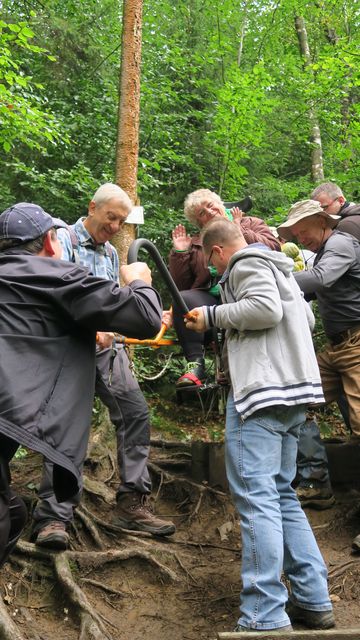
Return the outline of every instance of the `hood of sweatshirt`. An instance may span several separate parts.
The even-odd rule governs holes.
[[[264,245],[256,244],[258,245],[249,245],[233,254],[229,262],[228,267],[221,280],[221,281],[225,280],[234,264],[240,260],[250,257],[256,257],[260,259],[269,261],[288,277],[293,272],[294,264],[293,260],[289,258],[283,253],[277,251],[273,251]]]

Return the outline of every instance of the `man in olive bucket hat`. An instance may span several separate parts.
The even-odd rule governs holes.
[[[287,220],[278,228],[279,235],[288,240],[295,240],[316,253],[313,268],[308,271],[296,272],[294,276],[300,287],[308,299],[317,299],[319,312],[328,341],[323,351],[317,355],[325,398],[327,402],[337,401],[343,388],[349,407],[349,413],[352,443],[360,444],[360,243],[351,235],[335,229],[339,216],[327,214],[318,202],[313,200],[304,200],[294,204],[289,211]]]

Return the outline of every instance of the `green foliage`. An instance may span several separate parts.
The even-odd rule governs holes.
[[[25,458],[28,454],[28,453],[27,449],[21,446],[20,446],[15,453],[15,459],[21,459]]]
[[[44,86],[38,82],[26,70],[25,55],[34,54],[40,56],[48,62],[56,60],[43,48],[30,43],[35,34],[25,21],[16,23],[0,21],[0,144],[6,153],[13,151],[16,145],[24,145],[28,148],[42,150],[48,143],[52,143],[61,138],[59,123],[55,116],[45,109],[46,100],[41,94]],[[69,139],[65,136],[65,141]]]
[[[302,0],[287,0],[278,5],[266,0],[260,4],[227,0],[218,3],[208,0],[144,0],[141,94],[140,149],[138,183],[139,196],[145,208],[146,222],[140,233],[156,242],[165,258],[170,247],[171,229],[180,220],[184,198],[188,192],[205,185],[219,192],[225,200],[251,195],[255,204],[253,212],[275,225],[282,221],[291,203],[308,195],[314,186],[311,177],[311,139],[310,106],[315,110],[322,137],[325,178],[339,182],[349,199],[360,199],[358,188],[360,132],[358,55],[360,35],[358,9],[348,0],[325,0],[321,4]],[[121,27],[119,4],[104,0],[83,0],[80,4],[69,0],[52,0],[36,4],[36,11],[29,12],[27,0],[6,0],[1,3],[0,60],[0,142],[5,152],[0,159],[2,178],[1,205],[6,206],[15,200],[32,200],[73,222],[85,209],[89,196],[101,182],[114,179]],[[294,25],[295,16],[303,16],[306,25],[311,57],[305,68]]]

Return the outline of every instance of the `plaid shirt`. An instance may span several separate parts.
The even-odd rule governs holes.
[[[76,262],[82,266],[87,267],[92,275],[106,279],[115,281],[119,283],[119,262],[117,253],[115,249],[110,243],[100,244],[95,244],[83,223],[84,218],[79,218],[75,224],[70,226],[72,232],[63,229],[59,229],[57,234],[62,246],[62,259],[67,261]],[[75,246],[72,237],[76,236],[77,242]]]

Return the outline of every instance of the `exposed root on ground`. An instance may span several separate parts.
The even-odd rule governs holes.
[[[75,583],[69,563],[69,552],[63,552],[63,553],[53,554],[53,562],[55,573],[60,585],[62,586],[69,600],[73,605],[79,616],[81,622],[79,640],[111,640],[111,636],[107,634],[107,630],[100,616],[98,615],[80,587]],[[109,624],[109,621],[105,621]]]
[[[78,640],[117,640],[121,630],[108,619],[96,611],[94,606],[78,583],[93,585],[112,595],[123,597],[127,594],[97,580],[81,576],[74,579],[74,565],[79,572],[87,571],[86,575],[111,563],[119,563],[129,560],[137,560],[148,563],[158,575],[161,582],[168,582],[177,583],[181,580],[176,572],[158,559],[160,546],[155,541],[154,548],[145,549],[138,545],[121,549],[111,549],[99,551],[72,551],[56,552],[49,550],[42,549],[31,543],[20,540],[12,557],[12,561],[24,567],[23,575],[29,571],[30,565],[27,559],[34,561],[31,566],[32,572],[43,574],[42,566],[46,565],[46,577],[55,579],[63,596],[68,600],[74,617],[80,621]],[[26,640],[13,620],[3,599],[0,598],[0,634],[1,640]],[[177,555],[170,552],[169,556],[174,558],[186,576],[190,575]],[[14,604],[14,598],[8,598],[8,603]],[[114,636],[110,630],[116,629]],[[52,575],[48,569],[52,566]]]
[[[83,479],[84,491],[91,495],[95,496],[104,500],[108,504],[114,504],[115,500],[115,492],[107,487],[107,485],[102,481],[98,481],[90,478],[84,474]]]
[[[206,496],[210,496],[219,501],[223,502],[227,499],[227,495],[223,492],[213,488],[205,484],[200,484],[188,479],[184,477],[174,475],[164,470],[152,462],[148,462],[148,469],[155,475],[158,480],[159,484],[158,490],[155,498],[155,502],[160,491],[171,486],[177,494],[182,494],[183,499],[176,507],[183,508],[186,506],[195,504],[196,505],[184,514],[184,518],[190,522],[199,515],[203,501]]]
[[[93,518],[87,513],[84,508],[78,507],[76,510],[76,515],[81,521],[90,535],[94,543],[99,549],[103,550],[105,549],[105,545],[102,540],[97,527],[95,523]]]
[[[329,591],[333,596],[337,596],[347,600],[358,600],[360,593],[359,581],[360,563],[360,558],[355,559],[351,559],[341,564],[338,564],[329,570]]]
[[[0,596],[0,636],[2,640],[25,640],[25,638],[20,631],[9,614],[8,609],[5,604],[2,598]]]

